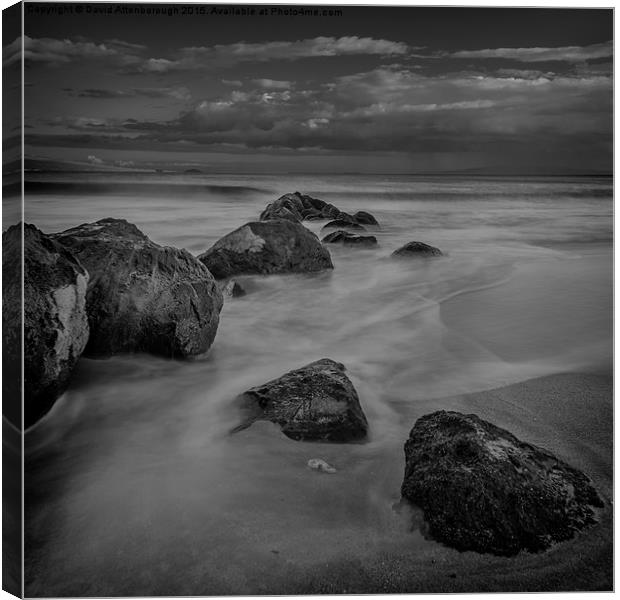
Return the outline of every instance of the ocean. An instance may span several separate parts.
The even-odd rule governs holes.
[[[403,445],[417,417],[445,407],[444,398],[477,392],[557,373],[611,373],[613,356],[613,194],[611,178],[565,177],[227,175],[100,173],[28,173],[25,220],[48,233],[107,217],[127,218],[158,244],[183,247],[197,256],[228,232],[258,217],[265,205],[287,192],[299,191],[324,200],[347,212],[369,211],[379,220],[378,248],[366,249],[329,246],[335,270],[316,274],[237,277],[248,295],[225,301],[214,345],[206,355],[187,361],[172,361],[146,355],[125,355],[102,360],[81,358],[71,386],[46,417],[26,433],[26,595],[186,595],[294,593],[303,574],[344,556],[353,561],[406,550],[413,556],[435,556],[439,546],[408,525],[412,515],[396,511],[404,467]],[[239,422],[233,400],[240,392],[325,356],[345,364],[370,424],[369,443],[349,445],[295,442],[284,437],[275,425],[260,422],[233,437],[227,432]],[[394,261],[389,254],[413,239],[439,247],[446,256],[426,261]],[[338,469],[334,476],[310,471],[305,464],[310,458],[322,458]],[[304,224],[321,237],[322,221]]]

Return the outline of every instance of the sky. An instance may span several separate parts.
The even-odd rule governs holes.
[[[189,168],[245,172],[365,172],[412,173],[475,170],[483,172],[540,173],[611,172],[613,148],[613,14],[611,9],[530,9],[237,5],[254,14],[223,14],[224,5],[150,5],[164,14],[130,14],[131,9],[148,5],[103,4],[64,5],[63,14],[49,13],[49,4],[25,4],[25,133],[27,157],[87,163],[96,168]],[[5,38],[3,57],[5,69],[20,69],[21,39]]]

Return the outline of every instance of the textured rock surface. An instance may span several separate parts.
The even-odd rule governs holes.
[[[336,442],[360,441],[366,437],[368,426],[366,418],[361,408],[356,390],[346,375],[344,365],[325,358],[289,372],[279,378],[249,390],[241,396],[241,403],[247,418],[237,430],[244,429],[257,420],[266,420],[279,424],[284,434],[295,440],[320,440]]]
[[[413,241],[406,244],[392,253],[392,256],[399,257],[416,257],[441,256],[443,255],[442,251],[437,248],[421,242]]]
[[[134,225],[124,220],[108,218],[89,224],[84,224],[55,235],[55,239],[70,248],[91,274],[87,294],[87,308],[91,332],[86,352],[91,355],[109,355],[121,352],[143,351],[170,357],[185,357],[205,352],[211,345],[216,334],[223,298],[211,274],[200,262],[187,251],[155,244]]]
[[[66,390],[76,363],[87,343],[89,332],[86,310],[86,293],[88,281],[88,273],[70,251],[41,232],[35,226],[24,224],[24,423],[27,428],[48,412],[56,400]],[[21,225],[15,225],[3,234],[3,329],[6,347],[19,347],[18,339],[21,335]],[[20,358],[18,354],[14,368],[20,370]],[[16,390],[7,390],[7,396],[11,395]]]
[[[373,247],[377,245],[377,240],[375,236],[362,236],[353,234],[345,231],[340,230],[329,234],[322,239],[322,243],[338,243],[349,246]]]
[[[267,206],[260,216],[260,221],[283,219],[298,222],[305,220],[339,219],[350,223],[365,224],[378,226],[376,219],[369,213],[360,210],[353,216],[324,201],[301,193],[296,192],[283,195],[275,201]]]
[[[248,223],[223,237],[209,249],[198,257],[208,268],[215,277],[220,279],[239,274],[263,274],[309,272],[314,272],[334,268],[328,250],[323,247],[317,237],[301,224],[281,219]]]
[[[296,222],[300,222],[306,219],[320,219],[336,218],[342,213],[335,206],[310,196],[296,192],[294,193],[286,194],[267,206],[260,216],[261,221],[277,219],[286,219]]]
[[[367,212],[363,211],[358,211],[353,215],[353,219],[358,223],[364,225],[379,227],[379,224],[373,215]]]
[[[602,507],[602,502],[586,475],[563,462],[546,450],[523,442],[507,431],[477,417],[454,412],[439,411],[420,418],[415,424],[405,445],[406,468],[401,491],[403,498],[422,508],[431,537],[458,549],[512,556],[522,550],[533,552],[544,550],[554,542],[570,539],[575,532],[595,522],[594,507]]]
[[[366,231],[365,227],[351,221],[340,219],[336,219],[331,221],[324,226],[322,230],[323,231],[330,229],[349,229],[357,231]]]

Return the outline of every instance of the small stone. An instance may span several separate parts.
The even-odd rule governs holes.
[[[221,287],[222,295],[223,293],[224,298],[235,298],[245,296],[246,292],[244,288],[236,281],[231,279],[226,284]]]
[[[307,464],[309,468],[331,474],[336,473],[336,469],[325,461],[319,458],[315,458],[309,460]]]

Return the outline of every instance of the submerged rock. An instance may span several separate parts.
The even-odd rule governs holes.
[[[299,223],[283,220],[268,220],[268,221],[248,223],[223,237],[198,258],[211,272],[216,278],[220,279],[240,274],[263,274],[313,272],[334,268],[327,248],[323,247],[316,235]]]
[[[456,412],[439,411],[420,418],[415,424],[405,445],[406,467],[401,491],[403,498],[421,508],[431,537],[457,549],[512,556],[522,550],[533,552],[546,550],[552,543],[572,538],[575,532],[595,522],[594,507],[601,507],[603,503],[586,475],[560,460],[547,450],[522,442],[510,433],[474,415],[466,415]]]
[[[87,272],[69,250],[44,234],[32,225],[24,224],[23,231],[24,286],[23,290],[24,364],[24,423],[26,427],[33,424],[50,410],[56,400],[68,387],[73,370],[88,341],[89,331],[86,309],[86,293],[89,277]],[[3,333],[5,348],[21,348],[22,305],[21,262],[22,224],[9,228],[3,235]],[[17,427],[21,428],[20,406],[14,406],[4,412]],[[13,356],[14,368],[21,371],[21,352]],[[19,389],[7,390],[6,400],[20,394]],[[19,387],[19,379],[9,378],[12,384]]]
[[[421,242],[413,241],[406,244],[392,253],[392,256],[399,257],[415,257],[442,256],[443,254],[441,250],[437,248]]]
[[[325,225],[322,230],[324,231],[328,229],[349,229],[359,231],[366,231],[365,227],[351,221],[340,219],[335,219]]]
[[[361,408],[356,390],[346,375],[344,365],[325,358],[289,372],[279,378],[248,390],[239,398],[247,417],[245,421],[236,431],[247,428],[256,420],[266,420],[279,424],[285,435],[296,440],[319,440],[335,442],[359,441],[366,437],[368,428],[367,420]]]
[[[377,245],[377,240],[375,236],[362,236],[353,234],[345,231],[340,230],[329,234],[322,239],[322,243],[340,243],[349,246],[355,246],[372,247]]]
[[[353,215],[353,219],[359,224],[371,226],[379,227],[379,224],[373,215],[367,212],[363,211],[358,211]]]
[[[204,265],[185,250],[160,246],[154,243],[135,226],[122,219],[105,218],[95,223],[84,224],[55,235],[55,239],[71,249],[88,270],[91,276],[87,293],[87,308],[91,332],[86,352],[91,355],[109,355],[121,352],[148,352],[169,357],[185,357],[203,353],[209,349],[216,335],[223,299],[214,279]]]
[[[331,474],[336,473],[336,469],[332,466],[322,459],[315,458],[308,460],[307,464],[309,468],[315,470],[320,471]]]

